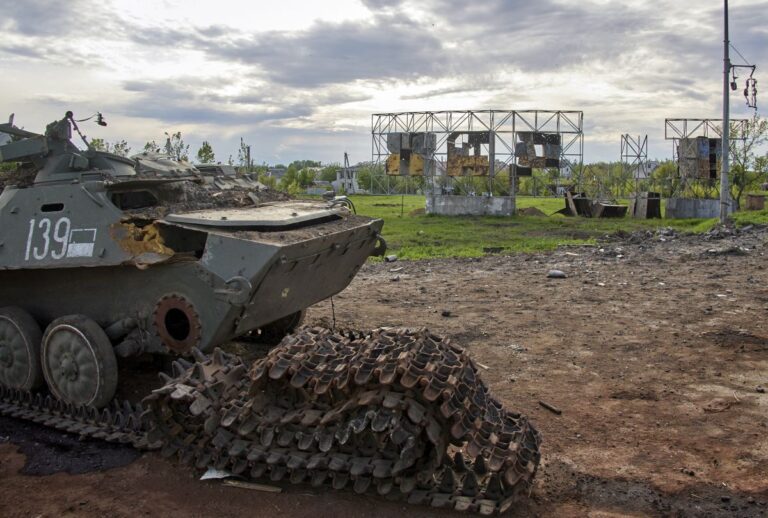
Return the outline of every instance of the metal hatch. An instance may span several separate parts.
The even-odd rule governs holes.
[[[337,209],[331,209],[313,202],[306,202],[294,201],[277,204],[266,204],[256,207],[211,209],[180,214],[169,214],[163,219],[168,222],[193,225],[219,227],[250,227],[281,228],[340,216]]]

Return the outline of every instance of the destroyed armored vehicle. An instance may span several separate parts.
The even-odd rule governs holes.
[[[193,165],[186,161],[173,160],[168,153],[145,152],[131,156],[137,163],[137,171],[142,172],[161,172],[170,170],[197,172],[204,181],[204,185],[208,187],[214,192],[229,189],[245,189],[261,191],[267,190],[267,186],[260,182],[255,174],[238,174],[234,166],[223,164],[205,164]]]
[[[269,191],[217,186],[218,172],[208,182],[193,167],[156,155],[128,159],[88,149],[82,152],[70,142],[72,128],[79,132],[71,113],[39,135],[5,124],[0,129],[15,138],[0,148],[0,160],[21,163],[0,196],[0,414],[30,420],[71,433],[160,451],[162,455],[201,470],[212,467],[238,477],[328,486],[401,497],[411,503],[491,514],[506,511],[529,492],[540,461],[540,435],[523,415],[505,410],[482,381],[478,367],[461,347],[424,329],[383,328],[365,332],[300,327],[264,357],[249,363],[214,346],[259,328],[292,330],[307,306],[343,290],[369,255],[384,253],[380,221],[351,215],[342,197],[319,203],[283,200]],[[171,375],[161,372],[162,384],[139,403],[112,401],[117,381],[116,358],[146,352],[176,354]]]
[[[19,129],[10,121],[0,127],[13,140],[0,147],[0,161],[19,163],[0,196],[0,309],[0,384],[29,391],[46,383],[54,395],[64,401],[100,407],[112,400],[117,382],[116,357],[159,352],[187,355],[193,347],[204,350],[273,323],[289,330],[306,307],[342,291],[370,255],[383,253],[382,221],[355,216],[342,207],[323,203],[291,200],[270,202],[267,194],[233,185],[221,190],[194,169],[157,155],[139,157],[137,161],[101,151],[79,149],[71,142],[72,130],[79,131],[70,111],[64,119],[49,124],[44,135]]]

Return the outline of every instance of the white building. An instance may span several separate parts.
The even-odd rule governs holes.
[[[342,192],[349,194],[355,194],[363,192],[358,185],[358,176],[359,166],[354,166],[346,169],[342,168],[336,171],[336,180],[331,183],[334,189],[337,193]]]

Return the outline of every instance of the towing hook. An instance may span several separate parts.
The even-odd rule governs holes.
[[[226,288],[214,290],[214,293],[225,300],[229,303],[236,306],[243,306],[250,300],[250,296],[253,288],[250,282],[247,278],[239,276],[235,276],[226,281],[225,284]]]
[[[377,257],[382,256],[385,254],[387,247],[386,241],[384,239],[379,233],[375,233],[375,238],[377,242],[376,246],[370,255]]]

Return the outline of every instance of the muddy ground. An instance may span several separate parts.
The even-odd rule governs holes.
[[[766,265],[768,230],[756,229],[739,235],[677,236],[672,233],[627,236],[592,247],[569,247],[547,254],[485,257],[479,260],[381,263],[365,265],[348,290],[333,299],[337,325],[362,329],[380,326],[426,326],[468,348],[483,368],[482,376],[508,408],[527,414],[543,434],[543,459],[532,495],[507,516],[768,516],[768,275]],[[117,447],[78,443],[59,434],[0,419],[0,514],[7,516],[279,516],[292,517],[403,516],[461,516],[354,493],[293,486],[279,495],[225,487],[216,482],[199,482],[191,473],[152,454],[137,455]],[[310,308],[309,322],[330,322],[333,317],[329,301]],[[550,268],[566,272],[566,279],[546,278]],[[563,411],[560,416],[540,406],[541,400]]]

